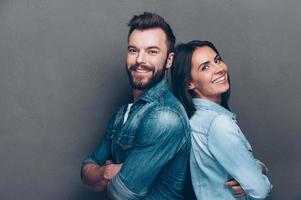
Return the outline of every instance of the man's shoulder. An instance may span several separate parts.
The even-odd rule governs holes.
[[[189,122],[187,118],[180,112],[172,106],[159,106],[154,108],[145,114],[140,122],[138,126],[137,133],[138,134],[137,143],[143,144],[147,144],[155,142],[159,140],[165,140],[167,139],[172,141],[177,140],[181,140],[188,137],[190,128],[189,127]]]
[[[148,110],[144,116],[144,120],[151,121],[155,123],[162,123],[167,124],[172,123],[175,121],[182,120],[186,119],[182,112],[176,107],[172,105],[162,105],[158,106],[154,106]]]
[[[169,100],[162,102],[152,105],[149,105],[142,116],[140,116],[144,119],[140,121],[139,128],[142,129],[146,129],[156,131],[161,134],[165,134],[166,132],[170,132],[170,130],[174,130],[172,131],[178,130],[183,132],[187,132],[183,130],[189,130],[189,121],[184,109],[180,106],[182,105],[177,103],[179,102],[169,102]]]
[[[186,118],[186,113],[184,108],[180,102],[168,88],[155,102],[156,106],[162,108],[158,110],[164,111],[165,109],[167,112],[169,111],[177,113],[181,116],[185,116]]]
[[[179,126],[182,124],[188,124],[189,122],[187,115],[185,112],[184,108],[181,108],[181,106],[174,104],[162,104],[158,105],[155,105],[148,108],[143,116],[144,120],[152,123],[156,123],[159,125],[164,126],[168,126],[170,125],[175,126]]]
[[[184,124],[185,127],[189,122],[188,117],[183,106],[179,101],[173,94],[170,89],[167,89],[166,91],[159,96],[156,100],[152,102],[147,106],[145,111],[144,120],[150,121],[157,124],[162,126],[167,125],[177,125],[177,121],[179,126]]]

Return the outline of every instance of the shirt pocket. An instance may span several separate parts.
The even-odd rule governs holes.
[[[120,135],[117,139],[116,143],[124,150],[127,150],[133,147],[135,138],[135,136],[129,135]]]

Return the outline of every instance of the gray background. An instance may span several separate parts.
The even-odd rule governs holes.
[[[255,156],[266,163],[270,170],[270,178],[274,186],[271,200],[301,200],[301,160],[298,154],[301,149],[299,132],[301,127],[299,116],[301,112],[300,102],[301,98],[300,69],[301,1],[297,0],[177,0],[149,0],[145,1],[133,0],[0,0],[0,120],[0,200],[34,199],[49,200],[64,200],[105,199],[102,194],[91,192],[81,186],[79,173],[82,159],[93,150],[100,140],[106,124],[118,105],[127,102],[130,98],[130,89],[124,68],[126,48],[127,22],[134,15],[147,10],[160,14],[169,22],[174,29],[178,42],[194,39],[206,39],[215,43],[230,69],[232,85],[232,110],[237,113],[240,125],[253,147]]]

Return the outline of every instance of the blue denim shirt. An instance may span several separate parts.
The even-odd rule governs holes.
[[[182,199],[182,191],[191,145],[189,122],[184,109],[177,99],[173,95],[169,89],[167,81],[163,80],[150,89],[137,101],[132,106],[127,120],[123,125],[123,119],[127,106],[122,106],[113,117],[108,126],[104,137],[100,144],[93,153],[84,160],[83,165],[90,163],[95,163],[99,165],[104,165],[105,161],[111,159],[115,163],[123,163],[121,170],[109,183],[107,189],[110,194],[116,199],[126,200],[127,199],[154,199],[159,200],[178,199]]]
[[[198,200],[223,200],[246,199],[265,199],[268,195],[271,189],[271,185],[267,177],[261,173],[261,168],[258,161],[253,158],[251,146],[236,123],[235,114],[227,110],[221,106],[213,102],[195,97],[193,101],[197,109],[190,122],[192,133],[192,150],[190,158],[190,166],[193,186]],[[231,179],[237,180],[246,193],[245,197],[235,199],[233,190],[223,184]]]

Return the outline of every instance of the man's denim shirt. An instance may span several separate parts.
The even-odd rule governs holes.
[[[190,165],[193,185],[197,198],[201,200],[223,200],[246,199],[265,199],[271,190],[271,185],[266,175],[261,173],[260,161],[253,158],[251,146],[236,123],[235,114],[227,110],[221,106],[213,102],[198,98],[192,100],[196,107],[196,112],[190,120],[192,135],[192,150],[190,158]],[[246,196],[239,198],[235,198],[232,189],[223,184],[231,179],[237,180],[246,193]]]
[[[113,117],[108,126],[105,135],[96,150],[88,157],[84,160],[83,165],[90,163],[95,163],[102,166],[106,160],[113,160],[114,163],[123,163],[122,169],[108,184],[107,190],[114,199],[119,199],[123,200],[130,199],[154,199],[159,200],[178,199],[182,199],[182,190],[191,146],[189,122],[184,109],[177,99],[173,95],[169,89],[167,81],[163,80],[150,89],[137,101],[132,106],[127,120],[123,125],[123,119],[127,106],[122,106]]]

